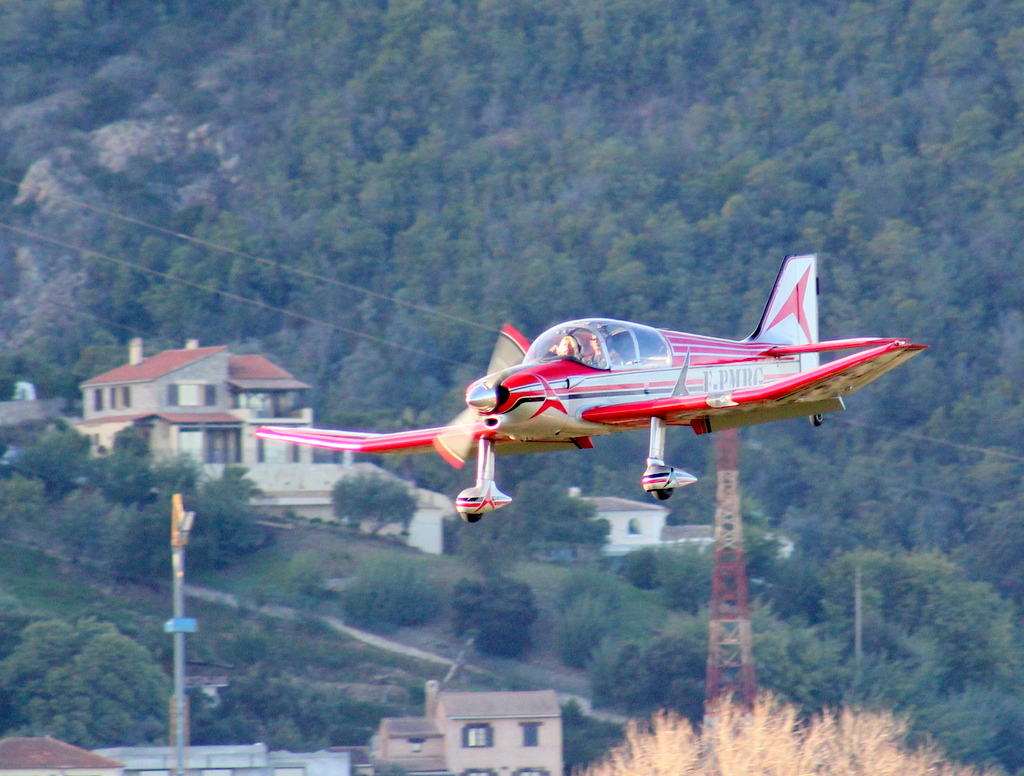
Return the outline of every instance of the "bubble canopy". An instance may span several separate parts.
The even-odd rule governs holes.
[[[608,319],[588,319],[567,322],[547,330],[535,340],[525,356],[524,364],[567,359],[598,369],[647,368],[672,365],[668,341],[657,329],[639,324]]]

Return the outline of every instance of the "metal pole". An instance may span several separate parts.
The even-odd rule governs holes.
[[[863,629],[862,596],[862,567],[859,561],[855,567],[854,602],[854,643],[855,665],[857,670],[858,680],[861,666],[863,651],[862,633]]]
[[[172,515],[171,538],[173,618],[164,625],[165,631],[173,634],[173,705],[171,721],[174,734],[172,743],[175,749],[175,776],[185,776],[185,752],[187,737],[187,726],[185,684],[185,633],[196,631],[196,620],[184,617],[184,553],[195,513],[184,511],[181,494],[174,494],[172,498]]]
[[[184,685],[185,663],[185,633],[178,631],[173,633],[174,704],[175,754],[175,776],[184,776],[185,720],[185,696]],[[180,621],[184,616],[183,586],[184,566],[184,546],[173,546],[172,551],[173,589],[173,618]]]

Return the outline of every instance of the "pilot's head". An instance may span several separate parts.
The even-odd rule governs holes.
[[[561,357],[576,357],[579,352],[579,347],[574,337],[567,335],[561,339],[556,348],[556,354]]]

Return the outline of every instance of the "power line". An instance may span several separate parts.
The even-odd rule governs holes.
[[[469,365],[418,349],[390,341],[306,315],[281,308],[227,291],[212,288],[174,275],[138,265],[106,254],[69,243],[0,221],[1,227],[28,237],[78,252],[85,256],[94,256],[137,271],[155,276],[212,294],[304,321],[328,327],[343,333],[359,336],[386,346],[403,350],[458,366],[469,366]]]
[[[974,446],[906,431],[865,423],[851,419],[835,417],[835,420],[848,424],[870,429],[884,431],[894,434],[932,443],[940,444],[1004,458],[1011,460],[1024,462],[1024,457],[989,448]]]
[[[67,202],[102,215],[149,229],[199,246],[233,255],[303,277],[343,288],[424,313],[496,333],[501,331],[494,327],[421,305],[406,301],[303,269],[294,267],[262,257],[178,232],[163,227],[90,204],[66,195],[51,193],[47,197]],[[0,176],[0,181],[20,188],[19,182]]]

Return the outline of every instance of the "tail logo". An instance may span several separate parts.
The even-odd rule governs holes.
[[[791,315],[795,317],[806,338],[805,342],[813,341],[803,304],[806,297],[811,271],[809,267],[797,283],[786,300],[766,328],[766,330],[773,328]]]

